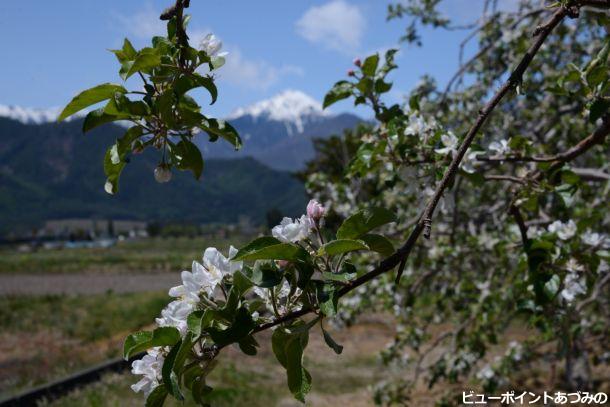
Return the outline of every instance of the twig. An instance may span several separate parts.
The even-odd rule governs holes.
[[[336,296],[341,297],[364,284],[393,269],[400,263],[407,260],[414,246],[424,229],[424,225],[431,222],[431,217],[442,195],[457,171],[459,165],[471,143],[492,112],[499,103],[521,80],[523,74],[550,33],[569,13],[567,7],[562,7],[555,11],[548,21],[543,25],[539,34],[524,56],[515,70],[506,82],[480,111],[477,119],[464,139],[435,192],[406,241],[395,253],[380,262],[376,268],[352,281],[338,291]],[[303,316],[315,310],[310,307],[305,307],[300,310],[289,313],[279,318],[254,328],[253,333],[257,333]],[[399,274],[397,281],[401,278]]]

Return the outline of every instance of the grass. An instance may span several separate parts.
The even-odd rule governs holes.
[[[117,294],[111,293],[89,296],[65,296],[19,297],[0,298],[0,398],[19,391],[66,375],[83,368],[120,355],[121,345],[125,335],[152,323],[170,299],[165,292],[155,293]]]
[[[115,246],[108,248],[48,250],[42,249],[33,252],[21,253],[12,248],[0,248],[0,273],[59,273],[82,272],[115,271],[125,272],[134,271],[142,272],[179,270],[189,267],[194,259],[200,259],[206,247],[217,247],[225,253],[231,244],[237,247],[247,242],[247,237],[237,235],[227,239],[200,237],[192,238],[154,238],[120,242]]]
[[[58,331],[62,336],[87,342],[108,338],[117,333],[150,324],[170,300],[166,293],[115,294],[110,292],[105,294],[92,296],[54,296],[32,297],[0,297],[0,329],[4,332],[17,332],[30,333],[46,330]]]

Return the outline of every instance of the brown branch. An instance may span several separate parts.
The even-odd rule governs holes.
[[[512,182],[517,183],[522,185],[526,185],[527,184],[527,180],[525,179],[513,176],[505,175],[484,175],[484,180],[492,181],[495,180]]]
[[[527,234],[527,230],[528,228],[523,218],[519,209],[515,204],[511,204],[509,210],[509,211],[514,218],[519,228],[524,248],[526,247],[529,240]]]
[[[539,34],[509,78],[484,107],[480,111],[478,117],[461,144],[431,199],[427,205],[406,241],[395,253],[380,262],[376,268],[352,281],[338,290],[337,296],[341,297],[360,286],[393,269],[400,263],[405,262],[426,226],[431,224],[431,218],[445,190],[449,185],[456,173],[463,157],[481,128],[498,104],[521,80],[524,73],[550,33],[569,13],[567,8],[562,7],[555,11],[548,21],[542,26]],[[253,332],[256,333],[286,322],[293,320],[316,310],[311,308],[303,308],[303,309],[289,313],[280,318],[258,326]],[[397,275],[396,282],[399,282],[401,276]]]
[[[179,47],[181,47],[180,58],[179,58],[181,67],[184,67],[186,60],[182,51],[183,49],[188,47],[188,36],[184,28],[184,21],[183,15],[184,9],[190,7],[190,0],[176,0],[175,4],[166,9],[161,15],[160,18],[162,20],[169,20],[175,17],[176,19],[176,33]]]

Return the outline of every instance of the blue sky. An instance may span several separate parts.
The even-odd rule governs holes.
[[[237,108],[269,97],[285,89],[300,90],[320,100],[336,80],[343,79],[354,58],[392,47],[401,46],[394,89],[390,97],[396,99],[413,87],[423,73],[430,73],[443,84],[456,68],[459,44],[465,33],[431,30],[425,31],[424,48],[397,44],[405,23],[400,21],[386,22],[387,0],[192,0],[190,34],[194,44],[209,31],[220,37],[229,53],[227,65],[219,71],[219,101],[211,108],[213,115],[224,116]],[[104,0],[0,1],[0,35],[4,60],[0,66],[0,103],[27,107],[46,108],[63,106],[78,91],[102,82],[119,82],[117,63],[113,55],[105,50],[119,47],[124,37],[128,37],[138,47],[146,46],[152,35],[163,32],[164,26],[157,16],[172,0]],[[445,10],[464,22],[480,16],[482,0],[446,0]],[[334,111],[353,111],[348,101],[335,106]]]

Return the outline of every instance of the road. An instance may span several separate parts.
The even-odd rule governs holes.
[[[180,273],[163,272],[165,273],[117,273],[61,274],[0,274],[0,295],[37,295],[60,294],[94,294],[103,293],[111,290],[118,293],[141,292],[146,291],[164,291],[173,286],[180,284]]]

